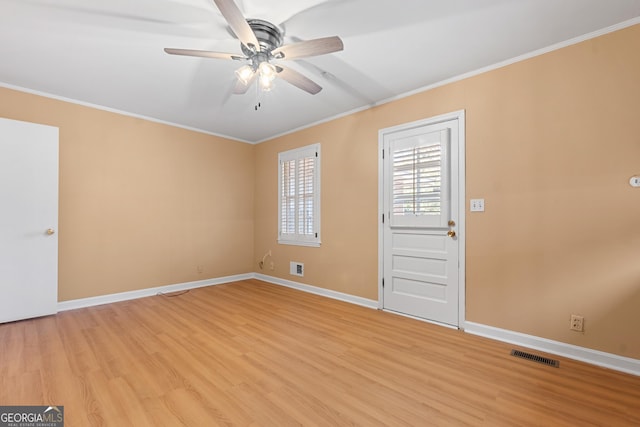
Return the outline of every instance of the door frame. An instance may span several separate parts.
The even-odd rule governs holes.
[[[384,209],[384,161],[383,156],[384,138],[387,134],[416,127],[431,125],[452,120],[457,120],[458,126],[458,139],[457,143],[459,184],[458,195],[458,223],[456,227],[458,231],[458,274],[458,329],[465,330],[466,301],[465,296],[466,280],[466,195],[465,124],[465,110],[456,111],[391,127],[380,129],[378,133],[378,245],[378,309],[383,309],[383,289],[382,282],[384,275],[384,227],[383,218],[385,214]],[[422,318],[418,320],[430,321]],[[384,221],[390,221],[386,217]]]

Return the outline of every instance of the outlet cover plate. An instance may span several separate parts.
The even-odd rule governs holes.
[[[570,326],[570,330],[576,331],[579,332],[584,332],[584,317],[579,315],[571,315]]]

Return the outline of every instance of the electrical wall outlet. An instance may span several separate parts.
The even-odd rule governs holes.
[[[584,317],[579,315],[571,315],[570,324],[570,330],[578,331],[579,332],[583,332],[584,330]]]

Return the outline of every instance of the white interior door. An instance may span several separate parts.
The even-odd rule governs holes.
[[[57,313],[58,240],[56,232],[58,223],[58,128],[0,118],[0,323]]]
[[[460,290],[459,249],[459,165],[460,157],[458,152],[459,132],[458,119],[443,121],[414,123],[381,132],[384,157],[382,161],[383,209],[382,243],[383,259],[383,308],[453,326],[459,326],[459,294]]]

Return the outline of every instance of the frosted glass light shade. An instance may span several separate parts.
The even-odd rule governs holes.
[[[235,71],[235,72],[238,78],[242,83],[246,85],[251,79],[254,73],[254,72],[253,68],[248,65],[246,65]]]

